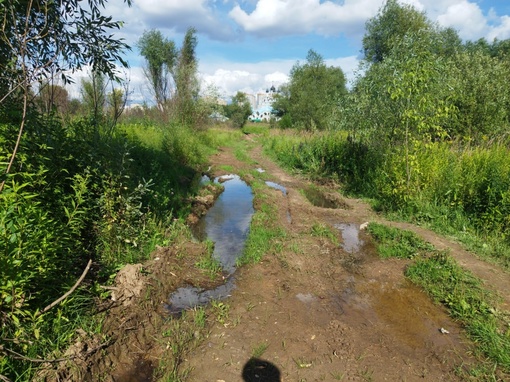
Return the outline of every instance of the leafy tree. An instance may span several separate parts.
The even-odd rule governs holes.
[[[5,173],[8,174],[12,168],[29,115],[29,99],[31,92],[30,86],[34,82],[59,75],[64,84],[70,81],[70,73],[89,65],[96,71],[112,77],[116,76],[116,66],[118,62],[127,67],[127,63],[122,57],[122,53],[129,47],[122,40],[113,37],[112,30],[119,29],[123,23],[102,15],[101,11],[105,4],[105,0],[91,0],[84,2],[79,0],[57,1],[3,1],[0,11],[0,120],[19,124],[18,137],[14,146]],[[0,193],[6,181],[2,180],[0,187]],[[125,0],[126,4],[131,5],[131,0]]]
[[[198,62],[195,51],[197,44],[196,30],[193,28],[189,28],[184,37],[182,46],[180,50],[175,72],[176,92],[176,101],[178,113],[182,122],[189,125],[193,124],[194,108],[196,102],[198,98],[199,90],[199,83],[197,77]]]
[[[97,128],[103,119],[106,102],[106,93],[107,83],[105,77],[102,73],[95,72],[91,72],[88,80],[82,78],[81,87],[81,91],[83,104],[91,119],[93,125]]]
[[[68,91],[62,86],[54,84],[50,82],[45,84],[41,84],[38,95],[36,98],[36,102],[39,106],[39,110],[43,113],[48,114],[55,112],[62,114],[67,113],[68,109],[69,98]]]
[[[151,30],[143,33],[138,41],[137,46],[139,48],[141,55],[145,58],[147,66],[144,71],[154,95],[159,109],[162,110],[166,103],[171,97],[172,84],[175,66],[177,61],[178,53],[174,42],[164,37],[160,31],[156,30]]]
[[[450,60],[448,68],[452,79],[449,83],[451,90],[451,95],[454,105],[458,110],[457,117],[450,122],[448,126],[449,132],[452,137],[467,140],[479,141],[485,138],[493,138],[505,133],[510,126],[510,91],[507,85],[507,80],[510,76],[510,66],[507,61],[497,58],[498,52],[493,56],[485,49],[470,50],[460,53]]]
[[[277,98],[276,105],[277,112],[284,116],[288,113],[289,117],[283,117],[284,121],[289,118],[295,123],[301,125],[307,130],[320,129],[325,129],[338,104],[339,99],[346,94],[345,79],[343,71],[337,67],[328,67],[324,62],[323,57],[311,49],[308,53],[305,64],[296,63],[291,70],[290,75],[290,81],[285,91]]]
[[[232,98],[231,103],[225,106],[224,109],[225,116],[229,118],[233,127],[240,128],[244,126],[246,122],[248,117],[252,114],[251,106],[248,99],[245,94],[241,92],[237,92],[236,95]]]
[[[366,24],[366,32],[363,38],[363,49],[365,60],[374,63],[381,62],[390,52],[394,44],[408,33],[412,32],[414,33],[425,30],[430,30],[432,25],[427,18],[424,12],[420,12],[410,5],[405,4],[401,5],[397,0],[387,0],[376,16],[368,20]]]

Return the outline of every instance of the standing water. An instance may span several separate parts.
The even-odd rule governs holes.
[[[224,190],[216,201],[214,205],[193,229],[196,238],[202,241],[208,239],[214,242],[213,256],[220,264],[225,272],[230,276],[235,272],[236,261],[243,251],[248,234],[252,217],[254,213],[253,204],[253,195],[250,187],[236,175],[231,175],[220,178],[216,178],[214,182],[223,181]],[[233,277],[228,277],[227,282],[213,290],[203,290],[193,287],[180,288],[171,295],[168,307],[171,313],[179,313],[184,310],[195,306],[207,304],[210,300],[228,297],[229,293],[234,287]]]

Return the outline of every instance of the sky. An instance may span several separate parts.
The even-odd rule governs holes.
[[[377,14],[385,0],[134,0],[130,8],[121,0],[108,0],[104,13],[124,22],[124,27],[114,35],[123,39],[133,48],[125,53],[130,69],[122,71],[130,83],[130,103],[152,103],[152,97],[143,73],[144,61],[136,47],[136,43],[145,30],[157,29],[179,47],[187,29],[192,26],[197,30],[198,44],[196,52],[199,62],[199,75],[203,90],[212,85],[223,98],[227,99],[239,91],[255,94],[273,86],[277,87],[286,82],[292,67],[297,61],[304,62],[308,51],[312,48],[323,57],[327,65],[341,67],[349,81],[353,81],[361,56],[362,41],[366,21]],[[413,5],[417,10],[426,12],[429,19],[445,27],[454,27],[464,41],[485,38],[491,41],[496,38],[501,40],[510,38],[510,0],[401,0],[401,2]],[[75,88],[71,95],[78,94]]]

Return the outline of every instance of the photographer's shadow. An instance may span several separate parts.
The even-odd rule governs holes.
[[[242,377],[245,382],[281,382],[281,378],[279,369],[275,365],[270,362],[256,358],[251,358],[245,365],[243,369]]]

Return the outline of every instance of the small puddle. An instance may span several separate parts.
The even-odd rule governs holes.
[[[287,196],[287,189],[283,186],[277,183],[269,181],[266,181],[265,184],[270,187],[277,190],[281,191],[284,196]],[[287,209],[287,211],[286,215],[288,223],[292,223],[292,218],[290,213],[290,209]]]
[[[340,230],[342,235],[343,241],[342,248],[347,252],[352,254],[359,252],[361,248],[365,243],[359,236],[360,232],[358,225],[353,223],[342,223],[338,224],[335,224],[334,227]]]
[[[333,194],[327,194],[313,187],[308,187],[303,190],[305,196],[314,206],[324,208],[337,209],[344,208],[344,209],[349,207],[340,197]]]
[[[280,190],[285,197],[287,195],[287,191],[285,187],[281,185],[270,181],[266,181],[265,184],[268,186],[277,190]]]
[[[207,305],[211,300],[221,300],[230,297],[230,293],[235,287],[234,278],[230,277],[227,282],[212,290],[205,290],[194,287],[183,287],[178,289],[171,295],[170,300],[171,304],[167,305],[167,310],[173,315],[178,315],[183,311],[192,307]]]
[[[223,183],[224,189],[213,206],[207,213],[193,228],[193,233],[196,238],[201,241],[208,239],[214,242],[214,248],[212,256],[219,262],[223,269],[229,276],[226,283],[212,290],[202,290],[191,286],[180,288],[170,295],[168,309],[172,314],[178,314],[184,310],[201,305],[206,305],[209,301],[228,297],[231,291],[235,287],[233,274],[236,269],[236,261],[243,251],[248,234],[252,217],[254,213],[253,204],[253,194],[250,187],[236,175],[225,175],[213,181]]]

